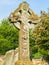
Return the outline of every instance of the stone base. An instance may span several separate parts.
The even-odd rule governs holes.
[[[27,61],[19,60],[14,64],[17,65],[33,65],[32,61]]]

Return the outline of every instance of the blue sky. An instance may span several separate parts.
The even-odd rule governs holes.
[[[8,17],[12,11],[16,9],[21,2],[25,1],[29,3],[30,7],[36,14],[40,15],[40,11],[42,10],[47,11],[47,9],[49,6],[49,0],[0,0],[0,20],[1,20]]]

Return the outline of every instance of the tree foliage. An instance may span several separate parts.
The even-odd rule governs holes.
[[[19,34],[17,29],[10,23],[8,23],[10,22],[6,19],[1,21],[3,22],[0,24],[0,54],[3,54],[7,51],[11,49],[16,49],[14,48],[18,47],[18,38],[19,38],[18,34]]]
[[[36,27],[33,32],[34,34],[35,44],[37,45],[34,45],[38,48],[38,52],[40,52],[44,57],[45,58],[49,60],[49,13],[43,12],[41,12],[41,14],[40,19],[41,19],[39,23]]]

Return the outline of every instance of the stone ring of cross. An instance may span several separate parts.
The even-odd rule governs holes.
[[[12,13],[11,13],[9,17],[9,21],[13,23],[15,26],[16,27],[19,29],[21,28],[20,25],[21,23],[24,24],[28,25],[33,24],[37,24],[38,22],[37,23],[38,19],[38,16],[35,14],[34,13],[29,7],[29,4],[25,2],[24,2],[22,3],[21,3],[17,9]]]

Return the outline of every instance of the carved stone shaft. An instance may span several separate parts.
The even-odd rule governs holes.
[[[29,55],[30,57],[29,52],[29,30],[26,25],[21,25],[21,29],[19,33],[19,57],[22,61],[22,59],[25,60],[29,60],[30,59]]]

